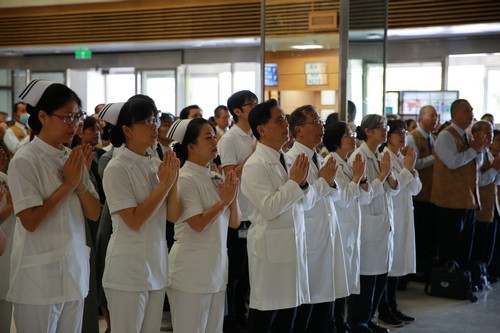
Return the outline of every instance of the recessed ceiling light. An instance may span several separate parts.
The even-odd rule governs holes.
[[[383,35],[375,33],[371,33],[366,36],[366,39],[372,40],[381,39],[383,38]]]
[[[304,44],[300,45],[294,45],[290,46],[292,49],[305,50],[319,49],[323,49],[324,48],[323,45],[315,44]]]

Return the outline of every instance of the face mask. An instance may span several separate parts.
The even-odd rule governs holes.
[[[28,113],[24,113],[20,115],[20,122],[25,123],[23,124],[28,124],[28,120],[30,116]]]

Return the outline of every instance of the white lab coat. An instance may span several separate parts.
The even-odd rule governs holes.
[[[292,308],[304,303],[310,303],[308,283],[305,228],[304,223],[304,206],[309,207],[309,197],[312,190],[311,185],[303,191],[295,181],[291,180],[279,162],[279,152],[265,145],[258,143],[255,151],[245,164],[242,175],[242,191],[247,197],[249,201],[249,216],[252,223],[249,229],[247,243],[251,292],[250,297],[250,308],[261,310],[274,310]]]
[[[360,186],[352,181],[352,171],[351,166],[336,153],[334,152],[329,154],[326,158],[335,158],[338,168],[336,175],[336,183],[340,189],[340,199],[334,202],[338,218],[343,248],[344,258],[349,286],[349,294],[360,294],[360,255],[361,233],[361,214],[360,203],[367,204],[371,201],[374,192],[368,182],[368,191],[363,190]],[[379,186],[382,186],[379,181]]]
[[[339,199],[339,188],[331,188],[326,181],[318,176],[319,170],[312,160],[314,151],[296,141],[286,155],[294,161],[299,154],[305,153],[309,159],[309,169],[307,181],[314,190],[314,204],[309,210],[305,211],[305,222],[308,272],[310,303],[314,304],[334,301],[335,299],[349,296],[347,279],[340,230],[335,209],[333,202]],[[324,160],[317,154],[318,162],[321,168]]]
[[[361,230],[360,275],[380,275],[388,272],[392,266],[393,250],[393,209],[392,196],[397,194],[399,190],[399,186],[395,189],[391,189],[386,180],[382,186],[377,178],[380,170],[379,165],[379,156],[378,151],[375,155],[364,141],[360,147],[353,152],[348,161],[351,166],[357,154],[363,154],[366,161],[366,176],[374,191],[372,199],[370,203],[361,205]]]
[[[402,153],[394,154],[386,147],[385,151],[390,151],[393,162],[393,173],[397,180],[400,188],[399,193],[393,197],[394,215],[394,248],[393,263],[388,276],[402,276],[416,272],[415,235],[413,208],[413,201],[412,197],[420,192],[422,184],[415,170],[415,176],[408,170],[403,167],[403,158]]]

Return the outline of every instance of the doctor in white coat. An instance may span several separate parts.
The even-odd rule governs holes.
[[[360,204],[367,204],[372,200],[373,191],[365,176],[365,161],[362,154],[358,154],[353,162],[352,167],[347,162],[348,156],[356,149],[356,133],[351,131],[347,123],[340,121],[327,126],[323,138],[323,143],[329,152],[327,159],[334,158],[338,166],[335,182],[340,187],[340,199],[334,202],[339,223],[349,287],[349,294],[360,294],[360,255],[361,233],[361,213]],[[349,332],[349,328],[346,322],[346,306],[347,298],[335,299],[334,310],[334,320],[337,333]]]
[[[416,160],[416,151],[410,146],[406,146],[407,128],[406,123],[401,120],[392,120],[388,122],[389,128],[387,144],[383,151],[391,154],[393,173],[398,181],[400,189],[399,193],[393,197],[394,217],[394,248],[393,263],[388,275],[387,287],[382,298],[378,309],[379,313],[378,317],[379,321],[383,322],[388,326],[394,327],[396,325],[413,322],[414,318],[406,315],[397,309],[396,296],[396,292],[398,285],[398,277],[416,272],[415,235],[413,208],[413,201],[412,197],[420,192],[422,185],[417,172],[414,168]]]
[[[349,299],[348,321],[352,332],[372,332],[383,333],[388,331],[371,321],[377,307],[386,284],[387,274],[391,267],[393,252],[393,217],[392,198],[399,190],[397,181],[391,174],[391,157],[389,152],[380,157],[377,148],[386,141],[388,129],[385,118],[379,115],[368,115],[363,118],[361,125],[357,130],[357,137],[364,141],[359,148],[355,150],[348,160],[351,166],[359,153],[366,161],[366,177],[373,189],[373,197],[370,203],[361,205],[361,238],[360,265],[360,295],[352,295]]]
[[[303,201],[309,197],[311,189],[306,180],[309,166],[308,158],[303,154],[299,155],[291,167],[280,148],[289,140],[288,123],[276,100],[272,99],[256,106],[250,113],[248,118],[253,134],[259,142],[253,155],[247,160],[242,173],[242,191],[247,197],[250,203],[249,216],[252,223],[248,232],[247,243],[251,291],[248,324],[248,332],[263,333],[273,331],[286,333],[292,331],[296,309],[299,305],[310,301],[308,283]]]
[[[323,135],[323,122],[312,105],[305,105],[296,109],[289,118],[290,128],[295,140],[292,148],[287,152],[287,156],[294,160],[301,154],[305,154],[309,159],[309,168],[307,181],[314,190],[314,204],[309,210],[305,211],[305,222],[310,303],[301,305],[298,310],[295,326],[295,332],[328,332],[332,315],[333,303],[334,299],[348,296],[348,285],[340,231],[337,216],[333,202],[339,199],[340,188],[335,184],[335,175],[337,168],[336,161],[332,158],[326,164],[315,150],[321,142]]]

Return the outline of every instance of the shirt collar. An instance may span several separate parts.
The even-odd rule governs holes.
[[[312,157],[315,152],[313,150],[306,146],[296,141],[295,140],[294,145],[297,145],[297,148],[303,152],[307,155],[309,159],[312,159]]]
[[[151,155],[148,154],[148,156],[140,155],[132,151],[125,146],[122,151],[121,154],[125,157],[135,162],[145,164],[149,163],[151,159]]]
[[[429,133],[424,130],[423,130],[420,126],[416,129],[426,140],[429,135]]]
[[[191,170],[193,172],[201,174],[210,176],[211,175],[211,171],[209,167],[205,166],[202,166],[187,160],[186,160],[183,166],[183,169],[187,170]]]
[[[452,122],[450,126],[451,126],[457,131],[460,136],[463,136],[464,132],[465,134],[466,132],[454,123]]]
[[[36,135],[32,141],[32,144],[36,147],[40,149],[45,153],[51,156],[59,158],[62,158],[68,154],[69,154],[70,150],[69,148],[64,147],[61,149],[56,148],[47,143],[41,139],[37,136]]]
[[[360,147],[361,151],[369,158],[378,161],[378,157],[377,153],[374,154],[370,149],[366,143],[367,142],[363,142]]]

